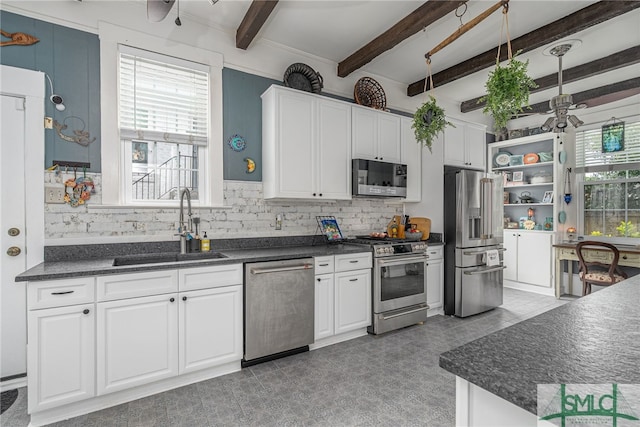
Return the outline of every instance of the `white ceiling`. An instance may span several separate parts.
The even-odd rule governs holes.
[[[268,40],[339,63],[421,5],[423,0],[365,1],[330,1],[306,0],[288,1],[280,0],[256,38]],[[360,71],[384,77],[407,85],[425,77],[427,70],[423,55],[459,28],[460,20],[452,13],[381,55],[363,67]],[[565,69],[609,55],[614,52],[640,44],[640,8],[566,38],[582,40],[582,45],[566,54],[562,63]],[[596,2],[579,0],[562,1],[524,0],[511,0],[508,15],[510,37],[514,39]],[[497,46],[499,40],[502,17],[501,11],[497,11],[457,40],[432,57],[432,72],[435,73]],[[235,32],[250,5],[251,0],[221,0],[213,6],[206,0],[180,0],[180,13],[190,19],[219,29]],[[446,85],[438,90],[445,92],[448,99],[458,103],[483,94],[483,88],[489,68]],[[640,76],[640,64],[638,64],[565,85],[564,92],[573,93]],[[558,71],[557,57],[543,55],[544,47],[521,55],[525,59],[529,59],[529,73],[534,79]],[[466,23],[497,1],[470,0],[462,21]],[[532,95],[530,103],[545,101],[557,93],[557,88]],[[169,18],[174,20],[175,6]]]

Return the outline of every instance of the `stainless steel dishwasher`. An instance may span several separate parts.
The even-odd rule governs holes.
[[[298,259],[245,264],[244,354],[243,367],[308,350],[308,345],[314,342],[314,265],[313,258]]]

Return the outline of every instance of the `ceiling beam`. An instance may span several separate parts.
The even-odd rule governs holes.
[[[349,56],[338,64],[338,70],[337,75],[340,77],[345,77],[365,65],[384,52],[392,48],[409,37],[412,36],[431,24],[455,10],[467,0],[461,1],[454,0],[440,1],[432,0],[426,2],[386,31]]]
[[[569,69],[563,70],[563,84],[569,83],[621,68],[627,66],[636,64],[640,62],[640,45],[638,45],[610,55]],[[530,90],[530,93],[536,93],[554,87],[558,85],[558,73],[554,73],[534,80],[538,87]],[[462,102],[460,110],[464,114],[484,107],[487,102],[480,102],[481,96]]]
[[[586,104],[588,108],[606,103],[616,101],[638,93],[637,90],[640,89],[640,77],[634,78],[573,94],[572,97],[574,104]],[[550,110],[549,101],[532,104],[529,108],[524,108],[524,114],[546,113]],[[601,101],[606,100],[606,102]]]
[[[264,24],[271,13],[277,4],[279,0],[254,0],[250,6],[236,32],[236,47],[240,49],[246,50]]]
[[[524,53],[539,48],[573,34],[616,17],[640,7],[640,1],[631,0],[627,1],[600,1],[562,18],[519,37],[511,41],[511,45],[514,52],[520,51]],[[448,68],[433,75],[433,83],[435,87],[441,86],[496,64],[497,45],[496,47],[458,64]],[[423,93],[425,89],[425,78],[409,85],[407,89],[407,96],[414,96]],[[501,46],[501,53],[500,62],[508,58],[506,43]]]

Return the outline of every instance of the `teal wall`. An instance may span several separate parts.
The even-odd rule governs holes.
[[[0,46],[0,64],[44,72],[52,79],[54,91],[64,99],[65,111],[57,111],[49,100],[50,92],[49,84],[45,80],[45,114],[59,122],[69,125],[64,134],[73,135],[73,130],[81,130],[84,121],[84,130],[90,132],[91,138],[96,137],[95,141],[86,147],[62,140],[53,129],[45,131],[45,167],[52,166],[52,160],[88,162],[92,165],[89,170],[97,172],[101,170],[100,146],[100,91],[99,40],[97,35],[84,32],[11,13],[0,10],[0,28],[8,33],[19,32],[27,33],[40,39],[38,43],[28,46]]]

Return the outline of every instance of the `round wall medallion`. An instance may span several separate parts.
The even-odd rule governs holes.
[[[231,136],[228,141],[228,144],[230,148],[237,152],[239,152],[243,151],[246,147],[246,143],[245,139],[241,136],[236,134],[236,135]]]

